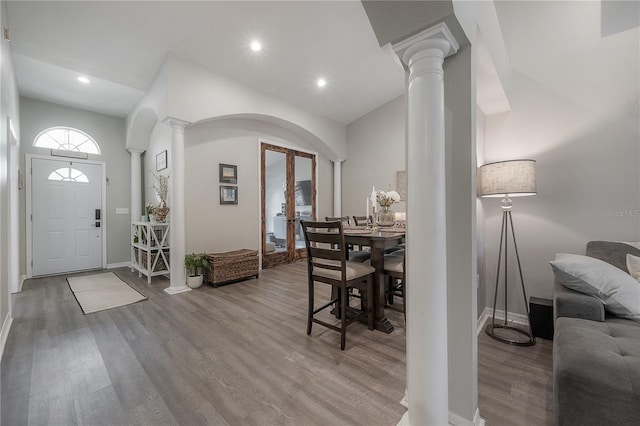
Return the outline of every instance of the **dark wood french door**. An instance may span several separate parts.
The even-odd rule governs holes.
[[[304,238],[300,224],[301,220],[316,220],[316,159],[315,155],[288,148],[262,143],[261,148],[261,195],[262,249],[263,257],[262,266],[266,268],[299,260],[306,257]]]

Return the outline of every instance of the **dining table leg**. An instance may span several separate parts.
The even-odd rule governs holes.
[[[373,281],[373,292],[374,294],[371,301],[367,300],[366,303],[373,303],[374,317],[374,328],[387,333],[391,333],[394,329],[394,327],[386,317],[384,309],[386,293],[385,295],[384,272],[384,250],[385,248],[384,241],[376,241],[371,247],[371,264],[376,270]]]

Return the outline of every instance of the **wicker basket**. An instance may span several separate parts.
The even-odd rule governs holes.
[[[256,250],[244,249],[234,251],[223,253],[214,253],[206,254],[205,258],[209,261],[211,267],[211,271],[205,271],[205,280],[211,283],[216,287],[217,285],[245,279],[254,276],[259,277],[258,262],[258,253]]]
[[[152,251],[151,264],[157,255],[159,257],[152,272],[162,271],[165,270],[169,271],[169,264],[165,265],[165,261],[158,251]],[[148,269],[148,264],[149,252],[141,249],[140,248],[139,253],[140,260],[139,263],[143,269]],[[170,263],[170,254],[168,249],[163,250],[163,251],[168,263]]]

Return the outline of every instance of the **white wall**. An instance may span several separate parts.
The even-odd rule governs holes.
[[[152,130],[148,146],[146,150],[143,154],[143,200],[144,198],[143,208],[147,203],[151,203],[157,207],[160,201],[153,186],[157,184],[156,175],[170,175],[171,163],[172,159],[171,152],[171,129],[168,125],[158,122]],[[167,168],[161,171],[157,171],[156,163],[157,159],[157,155],[166,150],[167,152]],[[171,194],[169,194],[167,202],[170,204]],[[169,219],[171,214],[169,211]]]
[[[240,136],[221,140],[213,140],[207,143],[187,145],[186,154],[186,162],[188,166],[186,170],[186,242],[187,252],[221,252],[246,248],[251,249],[260,249],[259,207],[258,142],[257,137],[247,136]],[[229,185],[219,183],[219,163],[238,165],[238,205],[221,205],[219,199],[220,194],[219,185]]]
[[[19,142],[20,139],[19,130],[20,123],[18,91],[11,56],[9,42],[0,37],[0,325],[1,329],[0,336],[0,358],[9,331],[11,320],[10,291],[12,284],[10,280],[15,278],[15,274],[10,274],[11,262],[16,260],[10,255],[9,230],[12,225],[10,221],[11,206],[9,205],[10,197],[9,183],[14,183],[9,176],[9,171],[15,169],[17,158],[11,154],[11,150],[7,127],[8,117],[12,121]],[[7,27],[6,2],[2,1],[0,5],[0,18],[3,27]]]
[[[144,96],[126,117],[126,148],[131,149],[146,150],[148,146],[150,134],[158,121],[168,117],[167,95],[168,87],[168,66],[166,60],[161,66],[147,91]]]
[[[447,275],[449,394],[449,412],[468,422],[473,421],[478,406],[477,379],[477,355],[476,322],[478,317],[476,280],[477,270],[476,208],[476,104],[475,59],[473,50],[465,40],[458,40],[461,46],[458,52],[444,60],[444,75],[446,119],[446,179]]]
[[[308,139],[316,142],[315,150],[329,159],[344,158],[345,152],[346,132],[345,125],[309,112],[301,108],[284,102],[270,95],[249,88],[232,80],[213,73],[209,70],[169,55],[168,60],[168,116],[195,123],[212,118],[239,115],[257,115],[273,117],[275,120],[282,121]]]
[[[107,264],[126,262],[130,259],[129,243],[130,235],[130,215],[115,215],[115,209],[122,207],[130,208],[130,155],[125,149],[125,120],[120,118],[23,97],[20,104],[21,124],[21,169],[27,171],[24,154],[50,155],[50,149],[33,147],[34,138],[42,131],[53,126],[67,126],[81,130],[94,138],[100,147],[102,155],[89,155],[90,160],[105,161],[107,166],[106,222]],[[20,195],[21,239],[21,271],[25,274],[26,268],[25,250],[26,244],[25,202],[26,191],[21,191]]]
[[[537,159],[538,196],[514,198],[513,217],[528,296],[552,298],[553,276],[548,263],[559,252],[583,254],[589,240],[640,241],[640,119],[638,110],[640,38],[638,28],[607,37],[600,37],[600,2],[526,2],[516,5],[505,2],[497,5],[513,66],[511,94],[512,112],[486,117],[486,162],[520,158]],[[482,199],[485,215],[487,303],[493,295],[501,216],[500,199]],[[509,311],[523,313],[525,309],[521,294],[514,290],[520,284],[513,267],[509,280],[512,286]]]
[[[387,190],[389,184],[395,191],[396,187],[396,172],[405,170],[405,99],[404,95],[385,104],[351,123],[347,127],[347,157],[342,166],[342,214],[350,216],[355,215],[364,215],[366,211],[366,199],[371,193],[373,185],[378,189]],[[407,210],[404,200],[391,208],[396,212],[403,212]]]
[[[486,283],[486,275],[485,246],[486,242],[485,229],[485,216],[482,198],[476,197],[476,204],[477,258],[478,291],[477,289],[477,308],[478,316],[480,316],[486,307],[493,303],[492,300],[487,298]],[[485,163],[485,123],[486,119],[481,109],[477,106],[476,111],[476,149],[477,167]],[[494,238],[490,240],[493,242]]]
[[[308,145],[293,133],[251,120],[219,120],[187,127],[185,134],[186,146],[186,191],[185,195],[186,211],[186,252],[220,252],[246,248],[260,250],[260,245],[259,153],[260,141],[309,151]],[[318,173],[317,187],[318,191],[317,217],[331,216],[332,208],[332,193],[333,183],[332,164],[325,156],[317,155]],[[238,165],[238,205],[219,205],[219,163]],[[155,168],[155,154],[167,148],[170,163],[170,132],[166,133],[166,125],[160,124],[154,129],[151,145],[145,156],[145,169],[148,175],[151,163]],[[154,196],[147,182],[146,198],[147,202]]]

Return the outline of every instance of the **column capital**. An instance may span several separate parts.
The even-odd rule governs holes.
[[[408,66],[411,58],[418,52],[429,49],[436,49],[441,50],[444,58],[456,53],[459,49],[459,44],[446,24],[447,23],[441,22],[419,33],[405,39],[393,45],[393,49],[404,64]]]
[[[132,154],[139,154],[137,155],[144,153],[145,151],[144,149],[128,148],[127,147],[127,151],[131,153]]]
[[[336,163],[336,165],[341,163],[345,161],[344,159],[337,159],[333,160],[331,160],[335,165]]]
[[[173,128],[174,128],[178,127],[183,129],[190,124],[192,124],[190,122],[172,117],[167,117],[162,120],[163,123],[168,125]]]

